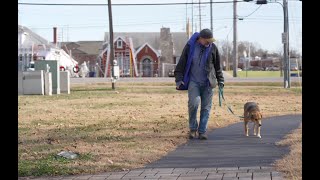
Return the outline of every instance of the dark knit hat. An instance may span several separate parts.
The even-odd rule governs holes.
[[[213,38],[213,34],[211,30],[209,29],[204,29],[200,31],[200,37],[205,39],[210,43],[215,42],[213,41],[217,41]]]

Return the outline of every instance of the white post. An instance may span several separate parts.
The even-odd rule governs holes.
[[[166,63],[162,63],[162,77],[166,77],[164,75],[164,64]]]
[[[44,82],[45,80],[44,85],[44,92],[45,90],[44,94],[47,95],[51,96],[52,94],[52,73],[50,72],[45,72],[44,75]]]
[[[70,94],[70,76],[69,71],[60,71],[60,92],[68,94]]]

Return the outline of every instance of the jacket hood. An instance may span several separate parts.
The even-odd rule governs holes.
[[[196,40],[197,40],[200,35],[200,33],[196,32],[190,37],[189,41],[188,39],[188,44],[194,44]]]

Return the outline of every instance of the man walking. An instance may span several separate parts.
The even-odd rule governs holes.
[[[218,49],[214,43],[215,40],[210,29],[204,29],[199,32],[195,32],[188,41],[183,50],[182,54],[174,72],[176,85],[176,90],[188,90],[188,102],[189,124],[189,138],[192,139],[196,137],[197,131],[199,135],[199,139],[204,140],[208,139],[206,133],[209,116],[212,104],[213,90],[217,85],[222,88],[224,87],[224,79],[220,62],[220,57]],[[197,112],[200,101],[201,103],[200,117],[199,126],[197,119]]]

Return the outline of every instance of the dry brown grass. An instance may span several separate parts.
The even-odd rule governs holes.
[[[187,101],[187,91],[176,91],[172,83],[116,83],[116,91],[111,90],[111,83],[103,84],[73,85],[71,95],[36,96],[19,96],[18,106],[19,110],[18,117],[18,131],[19,143],[18,147],[19,171],[19,176],[29,176],[92,173],[139,168],[162,157],[187,141],[188,124]],[[295,88],[285,89],[281,87],[257,86],[225,86],[224,94],[227,102],[237,115],[242,115],[243,104],[248,101],[257,101],[265,117],[279,115],[301,113],[302,105],[301,90]],[[209,129],[219,128],[233,123],[240,122],[240,119],[227,112],[226,107],[218,107],[218,95],[215,93],[213,106],[208,126]],[[80,158],[73,160],[64,160],[55,155],[63,150],[70,150],[80,154]]]
[[[276,161],[275,166],[277,169],[285,174],[285,178],[289,180],[302,180],[302,125],[300,125],[299,128],[293,131],[289,134],[282,140],[279,142],[277,142],[277,145],[282,146],[289,146],[290,150],[290,153],[283,158],[283,159]]]

